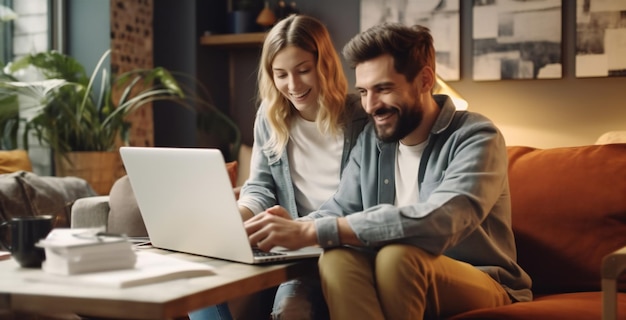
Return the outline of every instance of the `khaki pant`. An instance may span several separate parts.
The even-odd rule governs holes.
[[[434,256],[414,246],[399,244],[392,244],[384,247],[376,253],[359,251],[353,248],[342,247],[325,251],[319,261],[319,266],[323,291],[332,319],[420,319],[427,318],[442,319],[469,310],[506,305],[512,302],[503,287],[485,273],[469,264],[455,260],[445,256]]]

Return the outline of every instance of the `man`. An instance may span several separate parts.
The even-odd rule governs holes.
[[[356,70],[356,89],[360,92],[363,107],[373,120],[360,137],[343,174],[337,193],[318,210],[296,221],[289,220],[283,208],[274,207],[248,221],[246,227],[251,242],[264,250],[277,246],[295,248],[318,244],[326,249],[319,262],[321,281],[331,317],[335,319],[406,319],[443,318],[474,309],[499,306],[532,299],[530,277],[516,264],[516,252],[511,223],[505,140],[492,122],[479,114],[456,111],[449,97],[431,95],[435,79],[435,68],[433,40],[428,29],[420,26],[409,27],[398,24],[381,24],[359,34],[346,45],[343,54]]]

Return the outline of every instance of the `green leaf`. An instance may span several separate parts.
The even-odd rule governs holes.
[[[75,59],[73,57],[62,54],[56,51],[48,51],[25,56],[17,60],[10,64],[9,70],[13,73],[31,66],[38,68],[44,75],[48,79],[53,79],[55,78],[64,79],[70,82],[75,82],[84,84],[88,81],[84,67]]]

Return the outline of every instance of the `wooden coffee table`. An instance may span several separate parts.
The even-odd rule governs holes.
[[[209,264],[216,269],[216,275],[204,277],[175,280],[146,285],[120,289],[34,282],[25,279],[29,273],[42,273],[40,269],[23,269],[12,259],[0,261],[0,309],[48,314],[69,312],[87,316],[127,319],[172,319],[184,316],[191,311],[254,293],[277,285],[287,280],[317,271],[317,259],[307,259],[294,262],[255,266],[157,249],[146,249],[150,251],[169,255],[187,260]]]

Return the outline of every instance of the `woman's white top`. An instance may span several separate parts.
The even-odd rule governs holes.
[[[290,131],[290,139],[287,145],[290,173],[293,183],[297,208],[300,217],[317,209],[334,194],[339,184],[343,146],[343,133],[334,136],[321,134],[315,122],[306,120],[298,116],[292,121]]]

